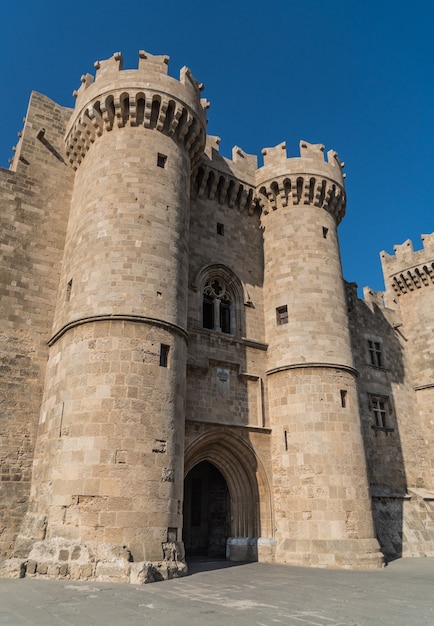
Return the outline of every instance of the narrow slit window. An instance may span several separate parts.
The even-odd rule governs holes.
[[[347,406],[347,390],[340,390],[341,406],[342,408],[346,408]]]
[[[160,349],[160,361],[159,363],[160,367],[164,367],[167,368],[168,366],[169,353],[170,347],[169,345],[161,344]]]
[[[66,296],[66,302],[69,302],[71,297],[72,287],[73,280],[72,279],[67,283]]]
[[[323,234],[323,238],[326,239],[328,234],[328,230],[330,230],[326,227],[323,227],[322,230]]]
[[[223,236],[224,236],[224,224],[222,223],[217,223],[217,234]]]
[[[284,437],[285,451],[288,451],[288,434],[286,430],[284,432]]]
[[[157,160],[157,166],[161,168],[165,168],[167,159],[167,156],[160,153],[158,153]]]
[[[283,305],[285,306],[277,307],[276,310],[276,319],[277,325],[281,325],[289,323],[288,322],[288,314],[287,305]]]

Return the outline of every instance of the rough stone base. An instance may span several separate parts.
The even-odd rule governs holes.
[[[284,539],[277,542],[275,562],[308,567],[351,569],[376,569],[384,566],[384,558],[376,539],[321,540],[294,540]]]
[[[434,491],[423,489],[409,488],[407,492],[395,492],[391,490],[376,488],[373,494],[373,511],[375,528],[381,547],[388,561],[403,557],[434,556]]]
[[[34,577],[47,577],[74,580],[91,580],[114,582],[129,582],[133,584],[142,584],[174,578],[186,575],[187,569],[184,558],[183,544],[176,542],[163,544],[162,549],[164,556],[161,561],[147,562],[133,562],[131,554],[125,546],[94,543],[83,544],[60,538],[56,538],[35,543],[27,559],[17,558],[7,560],[0,564],[0,576],[14,578],[29,576]]]

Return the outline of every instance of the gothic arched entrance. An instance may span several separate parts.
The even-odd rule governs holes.
[[[271,502],[268,482],[265,473],[248,441],[227,429],[204,434],[187,447],[185,454],[184,523],[183,537],[187,557],[199,554],[212,557],[226,556],[231,560],[258,560],[258,541],[272,536]]]
[[[215,466],[206,461],[202,461],[193,468],[186,477],[184,485],[184,530],[183,539],[187,556],[201,556],[222,558],[226,557],[226,542],[230,535],[230,498],[227,484],[223,476]]]

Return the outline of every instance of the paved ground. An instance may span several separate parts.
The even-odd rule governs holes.
[[[409,626],[434,625],[434,558],[396,560],[385,569],[372,571],[343,571],[303,568],[253,563],[237,565],[220,562],[194,562],[191,566],[191,574],[186,578],[141,586],[122,584],[26,579],[0,579],[0,624],[18,626],[27,625],[62,626],[66,625],[95,626],[181,625],[198,626],[279,626],[355,626],[366,625]]]

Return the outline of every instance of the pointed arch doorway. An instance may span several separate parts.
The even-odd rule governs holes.
[[[226,542],[230,535],[230,497],[227,484],[223,476],[215,466],[207,461],[202,461],[193,468],[186,477],[184,485],[184,547],[188,556],[200,556],[212,558],[226,558]]]
[[[192,556],[224,557],[235,561],[258,560],[258,548],[262,532],[270,538],[272,526],[270,491],[264,470],[259,464],[255,453],[246,440],[225,429],[203,435],[186,448],[185,456],[184,508],[183,513],[183,539],[187,557]]]

